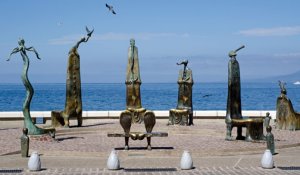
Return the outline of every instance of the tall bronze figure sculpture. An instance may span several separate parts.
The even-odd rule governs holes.
[[[24,127],[28,129],[28,135],[39,135],[48,133],[54,136],[55,129],[53,128],[47,128],[49,129],[41,128],[37,127],[32,121],[32,118],[30,114],[30,105],[32,98],[34,94],[34,90],[28,78],[29,60],[28,55],[27,57],[26,51],[29,51],[34,52],[37,58],[40,59],[38,52],[33,48],[35,47],[25,47],[25,40],[20,38],[18,42],[19,46],[15,48],[14,48],[9,57],[6,61],[9,61],[12,55],[16,53],[20,52],[21,55],[24,63],[23,68],[23,72],[21,77],[24,85],[26,89],[26,96],[25,100],[23,104]]]
[[[178,95],[178,99],[177,108],[175,109],[171,109],[169,112],[169,118],[168,125],[178,125],[176,124],[183,125],[193,125],[193,114],[192,95],[192,91],[193,81],[192,72],[193,71],[188,68],[187,69],[188,60],[185,60],[180,63],[177,63],[177,65],[184,65],[183,70],[182,68],[179,72],[178,80],[177,82],[179,86]]]
[[[140,88],[141,82],[139,66],[138,49],[135,45],[135,40],[131,38],[130,42],[130,46],[128,52],[128,60],[125,85],[126,83],[126,110],[120,114],[120,123],[126,135],[125,138],[125,149],[129,149],[128,143],[129,141],[129,136],[133,139],[142,139],[146,136],[142,134],[139,136],[135,134],[130,134],[131,123],[140,123],[144,122],[147,133],[151,133],[154,126],[156,122],[155,116],[153,112],[144,108],[142,108],[141,101]],[[148,149],[151,149],[151,136],[147,137]]]
[[[52,122],[52,126],[57,127],[63,126],[65,127],[69,127],[69,119],[72,118],[77,118],[77,123],[79,127],[82,125],[82,107],[81,88],[80,65],[80,56],[77,51],[79,46],[82,42],[87,42],[91,36],[94,30],[90,31],[86,26],[87,35],[86,37],[82,37],[71,49],[69,52],[68,67],[67,67],[66,90],[66,96],[65,107],[64,111],[52,111],[51,116]]]
[[[237,52],[246,46],[242,46],[234,51],[230,51],[229,54],[230,59],[228,65],[228,89],[227,106],[225,122],[227,126],[226,140],[232,140],[231,132],[233,127],[237,127],[237,135],[236,139],[241,140],[245,140],[249,141],[254,140],[260,140],[264,139],[263,130],[263,118],[253,119],[246,118],[242,116],[241,97],[240,73],[239,63],[236,59]],[[242,127],[246,127],[246,137],[242,136]]]
[[[281,81],[279,81],[279,85],[281,90],[281,94],[280,95],[277,99],[276,110],[276,127],[277,129],[292,130],[299,130],[300,128],[300,113],[296,112],[293,107],[292,103],[288,97],[287,96],[287,91],[285,87],[285,83]]]

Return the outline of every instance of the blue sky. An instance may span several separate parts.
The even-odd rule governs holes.
[[[85,26],[95,29],[90,41],[81,45],[79,51],[81,58],[81,78],[83,83],[108,83],[124,83],[125,75],[127,60],[127,52],[130,38],[135,38],[139,53],[142,82],[176,82],[179,68],[176,63],[183,59],[189,59],[189,66],[193,71],[195,82],[227,81],[227,74],[228,52],[244,44],[246,48],[238,52],[238,59],[240,64],[242,80],[261,78],[293,73],[300,70],[300,0],[275,0],[269,1],[253,0],[249,1],[233,0],[226,1],[218,0],[148,0],[91,0],[87,1],[71,0],[28,0],[24,1],[16,0],[1,0],[0,5],[1,37],[0,42],[0,83],[21,83],[20,76],[22,69],[22,60],[20,54],[13,55],[11,61],[5,61],[12,49],[18,46],[17,42],[20,36],[25,39],[27,47],[34,46],[43,60],[37,60],[32,53],[28,53],[31,63],[29,78],[32,83],[44,83],[48,82],[65,83],[66,69],[69,49],[85,34]],[[106,3],[113,5],[117,15],[111,14],[105,6]]]

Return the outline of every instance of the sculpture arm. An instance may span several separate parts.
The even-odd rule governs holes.
[[[10,54],[8,59],[5,61],[9,61],[12,55],[20,51],[21,50],[17,47],[15,48],[14,48]]]
[[[87,42],[91,36],[94,31],[94,28],[91,32],[86,26],[87,36],[88,37],[83,37],[79,40],[81,41],[78,41],[74,47],[76,47],[77,50],[79,46],[82,42]]]
[[[34,47],[30,47],[25,49],[28,51],[31,51],[35,53],[36,57],[39,59],[41,59],[39,56],[38,52],[36,51]]]

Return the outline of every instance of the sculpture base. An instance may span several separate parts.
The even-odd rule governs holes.
[[[150,139],[148,138],[155,137],[168,137],[168,133],[164,132],[154,132],[150,133],[144,132],[131,132],[127,133],[108,133],[107,136],[110,137],[125,137],[125,139],[127,138],[131,138],[133,140],[143,140],[145,138]],[[125,150],[129,150],[129,147],[127,143],[124,148]],[[148,150],[150,150],[152,149],[150,144],[148,144],[147,147]]]
[[[51,111],[51,121],[52,126],[56,128],[57,127],[68,127],[66,128],[70,127],[69,123],[69,119],[71,118],[70,116],[72,116],[72,118],[76,118],[77,118],[78,126],[79,128],[82,124],[82,114],[80,113],[77,114],[77,113],[73,115],[69,115],[64,114],[64,111]]]
[[[156,122],[155,115],[152,111],[141,108],[134,109],[132,108],[128,108],[127,110],[123,111],[120,115],[120,123],[124,131],[124,133],[130,133],[131,124],[133,124],[138,123],[136,124],[144,123],[145,125],[146,131],[147,133],[151,133],[154,126]],[[125,149],[129,149],[128,143],[129,141],[129,135],[128,136],[124,136],[125,138]],[[147,137],[148,147],[148,149],[151,149],[151,137]],[[142,136],[137,135],[135,136],[130,136],[130,137],[135,138],[141,138]]]
[[[171,109],[169,112],[169,118],[168,125],[183,125],[187,126],[188,125],[189,111],[186,109]]]
[[[254,141],[255,140],[265,140],[265,136],[263,134],[263,118],[254,118],[252,119],[246,118],[242,119],[233,119],[227,123],[227,132],[225,140],[234,140],[231,135],[231,132],[233,127],[237,127],[237,135],[236,140]],[[246,129],[246,136],[242,136],[242,128],[245,127]]]

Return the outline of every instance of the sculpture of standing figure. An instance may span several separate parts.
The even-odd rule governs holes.
[[[131,125],[132,123],[136,123],[140,124],[140,123],[144,122],[147,133],[151,133],[154,126],[156,122],[155,115],[152,111],[142,108],[141,102],[140,87],[141,83],[139,65],[138,53],[138,49],[135,45],[135,40],[131,38],[130,42],[130,46],[128,50],[128,60],[126,76],[125,85],[126,83],[126,110],[120,114],[120,123],[126,135],[125,138],[125,150],[129,149],[128,145]],[[147,137],[147,143],[148,143],[147,147],[150,151],[151,147],[151,137]]]
[[[241,108],[241,95],[240,74],[240,70],[238,61],[236,59],[236,52],[245,47],[246,46],[242,46],[234,51],[230,51],[229,54],[230,59],[228,65],[228,91],[227,104],[226,117],[225,121],[227,125],[227,136],[228,136],[228,132],[230,132],[230,136],[231,138],[231,119],[242,119]],[[237,127],[237,139],[242,139],[242,127]]]
[[[271,152],[273,156],[275,153],[275,146],[274,137],[272,133],[271,132],[272,128],[273,127],[269,126],[265,129],[267,130],[266,138],[267,146],[267,150],[268,148]]]
[[[135,41],[136,40],[132,39],[130,41],[130,46],[128,50],[128,61],[126,75],[126,80],[125,82],[127,91],[126,92],[126,107],[135,109],[136,108],[140,108],[142,107],[141,103],[140,88],[141,82],[142,84],[140,77],[139,60],[138,57],[138,49],[135,45]]]
[[[21,156],[24,157],[28,157],[29,147],[29,137],[27,136],[28,132],[28,129],[27,128],[23,128],[23,134],[20,139],[21,139]]]
[[[193,114],[192,93],[192,89],[193,83],[192,70],[188,68],[187,69],[188,60],[184,60],[180,63],[177,63],[177,65],[184,65],[183,70],[182,68],[179,72],[178,80],[177,82],[179,86],[178,95],[178,99],[177,108],[175,109],[171,109],[169,113],[169,120],[168,125],[178,124],[183,125],[193,125]],[[188,115],[188,119],[187,117],[186,115]]]
[[[266,116],[264,120],[264,125],[266,129],[270,124],[271,118],[269,111],[268,113],[267,111]]]
[[[79,46],[82,42],[87,42],[91,36],[94,30],[90,31],[86,26],[87,35],[86,37],[82,37],[71,49],[69,52],[68,67],[67,67],[66,90],[66,98],[65,107],[64,111],[52,111],[51,116],[52,122],[52,126],[56,127],[60,126],[69,127],[69,119],[72,118],[77,118],[77,125],[80,127],[82,124],[82,107],[81,88],[80,65],[80,56],[77,51]]]
[[[47,133],[51,133],[56,132],[54,128],[45,129],[37,127],[32,121],[32,119],[30,113],[30,105],[32,98],[34,94],[34,90],[28,78],[29,60],[28,55],[27,57],[26,51],[30,51],[34,52],[37,58],[40,59],[38,52],[33,48],[35,47],[28,47],[30,48],[25,47],[25,40],[21,38],[18,42],[19,46],[13,49],[7,61],[9,61],[12,55],[16,53],[20,52],[21,55],[24,63],[22,76],[21,77],[24,85],[26,89],[26,97],[23,106],[24,126],[24,127],[28,129],[28,134],[31,135],[39,135]]]

